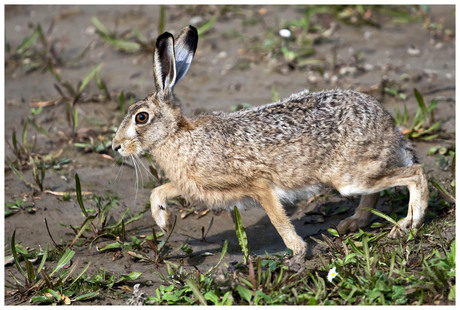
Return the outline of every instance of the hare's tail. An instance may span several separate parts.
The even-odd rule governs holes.
[[[410,142],[405,139],[401,139],[400,146],[400,154],[401,162],[402,166],[411,166],[419,163],[419,160],[416,153],[415,149]]]

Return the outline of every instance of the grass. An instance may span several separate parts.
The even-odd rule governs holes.
[[[247,264],[241,263],[225,264],[224,268],[218,268],[222,263],[227,250],[227,243],[224,243],[218,263],[207,271],[202,273],[196,270],[187,271],[184,265],[167,262],[167,274],[163,277],[165,284],[158,287],[153,296],[145,296],[142,303],[160,305],[208,304],[219,305],[279,305],[284,304],[303,305],[363,305],[432,304],[440,301],[449,303],[455,300],[455,239],[448,245],[440,244],[439,248],[425,249],[422,245],[424,237],[407,240],[388,241],[385,237],[386,233],[367,233],[361,232],[345,237],[324,237],[326,244],[334,244],[329,254],[320,256],[322,267],[309,269],[299,274],[291,271],[286,265],[289,255],[251,257]],[[16,266],[25,280],[23,281],[14,276],[15,282],[8,286],[24,293],[32,294],[31,303],[58,304],[70,303],[94,297],[127,281],[133,282],[141,275],[135,272],[118,278],[101,270],[93,275],[86,275],[89,264],[78,274],[72,277],[75,267],[64,269],[76,252],[68,249],[61,256],[50,274],[43,273],[48,254],[47,249],[39,253],[29,254],[18,245],[12,246]],[[35,269],[29,261],[30,257],[41,257],[39,267]],[[336,276],[328,281],[327,275],[333,267],[336,271]],[[22,267],[19,258],[19,249],[27,268]],[[42,274],[43,278],[37,281],[37,274]],[[12,241],[15,245],[15,239],[13,234]]]
[[[316,55],[316,46],[323,41],[327,41],[336,30],[335,22],[358,27],[368,25],[379,29],[382,23],[408,23],[422,20],[424,15],[424,8],[420,6],[389,6],[367,5],[305,5],[302,18],[294,20],[280,21],[277,29],[268,28],[262,37],[250,38],[248,44],[249,51],[259,55],[259,60],[268,58],[277,60],[278,65],[286,65],[292,70],[307,67],[319,71],[322,75],[327,70],[335,71],[337,66],[335,61],[329,64],[322,59],[321,55]],[[281,35],[282,28],[285,34]]]
[[[426,105],[422,96],[418,90],[414,88],[414,93],[418,106],[417,112],[416,113],[411,124],[409,124],[409,119],[408,112],[406,106],[404,106],[404,113],[399,110],[394,118],[397,125],[402,126],[408,126],[401,131],[407,138],[412,139],[418,139],[427,141],[435,139],[438,135],[436,133],[441,125],[440,121],[434,122],[434,110],[437,106],[438,102],[436,100],[432,100],[428,106]]]
[[[146,296],[144,304],[168,305],[201,304],[226,305],[282,305],[286,304],[301,305],[372,305],[379,304],[386,305],[434,303],[441,300],[446,302],[455,300],[455,240],[448,245],[441,245],[441,249],[424,249],[422,245],[424,237],[389,241],[385,238],[386,232],[376,234],[361,232],[346,237],[337,235],[334,240],[323,235],[324,241],[330,248],[330,254],[321,257],[322,267],[298,273],[290,271],[286,265],[289,255],[257,257],[250,257],[246,263],[235,263],[225,266],[218,274],[216,266],[204,273],[188,272],[181,266],[172,264],[165,279],[166,285],[161,285],[156,291],[156,296]],[[238,223],[237,235],[241,245],[244,258],[247,250],[244,234],[238,233],[242,228]],[[337,276],[327,280],[327,275],[333,267]],[[240,224],[239,214],[235,213],[236,221]],[[221,254],[225,255],[226,243]],[[419,273],[425,277],[417,277]]]
[[[101,40],[105,42],[117,51],[130,54],[137,53],[146,53],[150,55],[154,51],[155,42],[152,40],[148,40],[137,28],[120,32],[115,30],[111,30],[105,25],[94,15],[91,20],[96,29],[96,32]],[[202,36],[211,29],[218,18],[218,12],[212,16],[212,17],[201,24],[197,30],[200,36]],[[158,29],[157,36],[168,30],[165,28],[166,20],[165,5],[160,5],[158,20]]]
[[[90,247],[93,242],[103,237],[108,237],[125,241],[126,235],[125,226],[141,218],[145,212],[145,210],[128,217],[130,212],[129,207],[124,211],[119,220],[113,223],[109,223],[109,214],[111,209],[114,208],[118,201],[115,199],[109,198],[107,202],[104,203],[104,198],[93,193],[93,200],[96,205],[96,209],[88,209],[85,205],[82,194],[80,182],[78,174],[75,175],[76,189],[76,197],[84,218],[83,223],[79,226],[66,225],[74,231],[75,235],[69,246],[71,247],[76,244],[79,239],[83,237],[84,240],[91,240]],[[90,237],[85,237],[84,233],[89,233]]]
[[[96,296],[97,292],[84,292],[79,289],[75,290],[75,285],[87,270],[89,266],[89,263],[78,276],[73,278],[71,277],[79,262],[77,262],[71,266],[71,258],[75,255],[75,251],[68,249],[61,255],[55,266],[51,269],[45,268],[45,264],[48,258],[48,248],[34,253],[30,253],[26,250],[15,243],[15,231],[11,239],[11,250],[17,270],[19,271],[24,280],[11,274],[11,276],[14,282],[8,281],[7,287],[15,289],[18,294],[23,295],[34,294],[29,302],[33,303],[59,304],[69,304],[73,301],[83,300]],[[32,259],[36,260],[40,258],[40,265],[36,268],[33,266]],[[20,256],[25,264],[25,269],[21,266]]]

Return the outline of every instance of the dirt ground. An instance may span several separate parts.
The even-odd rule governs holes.
[[[314,58],[335,66],[333,70],[327,64],[322,72],[309,66],[292,67],[287,61],[259,56],[248,48],[252,43],[263,41],[267,29],[281,29],[286,21],[302,19],[304,12],[303,6],[245,6],[238,14],[231,11],[219,16],[211,29],[200,38],[196,55],[188,74],[174,90],[182,100],[184,114],[192,115],[198,111],[229,110],[239,104],[259,105],[271,102],[273,88],[282,98],[306,88],[312,91],[335,88],[355,89],[375,95],[393,115],[406,104],[410,116],[418,110],[412,89],[417,87],[427,103],[435,99],[439,102],[434,112],[436,121],[441,121],[442,137],[429,142],[413,142],[428,174],[444,181],[450,177],[450,171],[439,165],[437,157],[427,155],[429,148],[439,145],[451,148],[455,145],[455,40],[428,29],[421,22],[399,23],[382,22],[381,28],[365,25],[355,26],[333,21],[331,35],[314,44]],[[79,116],[79,135],[94,138],[113,135],[109,128],[118,125],[123,116],[118,108],[118,94],[123,91],[142,99],[153,90],[151,53],[121,53],[100,39],[91,20],[94,15],[105,25],[120,32],[136,28],[151,41],[158,36],[159,6],[7,6],[5,12],[5,42],[13,51],[31,32],[29,24],[40,25],[64,60],[74,59],[88,46],[85,56],[76,62],[65,61],[57,68],[63,78],[76,85],[94,66],[102,63],[99,75],[112,95],[112,100],[104,101],[85,100],[77,104]],[[59,243],[69,242],[75,235],[71,229],[62,225],[81,225],[83,221],[80,208],[75,198],[67,200],[62,197],[34,190],[14,174],[8,165],[8,159],[15,158],[11,145],[13,130],[20,138],[24,124],[34,103],[60,99],[53,76],[46,70],[26,71],[24,60],[19,63],[11,63],[5,52],[5,96],[4,123],[5,152],[4,203],[24,200],[34,208],[30,213],[24,209],[4,219],[4,236],[5,252],[9,247],[12,234],[16,230],[16,242],[31,248],[52,244],[44,222],[46,218],[53,238]],[[136,177],[133,167],[127,163],[120,167],[112,157],[114,153],[84,151],[74,146],[66,116],[66,103],[61,101],[44,108],[35,118],[37,124],[50,132],[48,136],[29,126],[29,142],[36,138],[34,153],[44,155],[63,150],[58,159],[71,159],[59,169],[47,169],[43,184],[46,190],[57,192],[75,192],[75,172],[80,178],[83,190],[103,196],[117,196],[118,201],[110,215],[117,220],[127,207],[135,213],[145,209],[152,186],[145,172],[143,186],[136,191]],[[188,266],[194,265],[204,270],[216,263],[220,255],[206,256],[201,254],[219,252],[225,239],[229,242],[229,251],[224,261],[241,260],[241,252],[235,233],[231,214],[224,212],[217,214],[212,212],[200,217],[198,212],[182,219],[179,206],[172,209],[178,216],[176,228],[170,240],[172,249],[187,241],[193,252],[190,258],[180,251],[167,258],[174,262],[184,258]],[[134,271],[143,272],[139,282],[151,281],[151,285],[145,288],[147,295],[152,294],[160,282],[153,265],[135,261],[127,255],[114,261],[114,252],[99,253],[96,248],[115,241],[101,238],[91,249],[86,245],[75,248],[82,267],[92,261],[88,274],[101,268],[117,274],[127,274]],[[353,212],[359,198],[343,199],[335,196],[328,203],[335,207],[350,206],[346,212],[314,220],[305,216],[306,208],[314,208],[315,204],[302,202],[287,207],[297,231],[309,244],[309,256],[324,250],[308,237],[325,231]],[[286,247],[262,209],[242,211],[251,253],[258,254],[282,252]],[[165,6],[165,30],[175,33],[184,26],[213,16],[219,7]],[[428,14],[431,21],[455,31],[455,6],[431,6]],[[154,223],[148,211],[142,218],[126,227],[128,235],[149,235]],[[382,92],[382,85],[388,81],[397,83],[408,97],[405,101]],[[100,92],[93,81],[82,95],[87,98]],[[100,304],[121,303],[106,296],[94,302]],[[32,185],[32,169],[28,167],[21,172]],[[202,228],[209,227],[212,218],[213,222],[205,241],[201,240]],[[5,266],[5,276],[7,271],[16,272],[15,266]],[[16,304],[15,299],[6,296],[6,304]],[[85,201],[89,207],[94,207],[93,201],[89,197]]]

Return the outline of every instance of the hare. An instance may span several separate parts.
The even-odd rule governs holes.
[[[182,115],[180,102],[173,92],[174,86],[184,77],[190,66],[197,47],[198,33],[194,27],[188,26],[181,31],[175,39],[168,31],[158,37],[153,57],[153,66],[155,90],[152,94],[130,106],[113,139],[113,149],[123,156],[133,156],[148,151],[165,172],[171,182],[153,189],[150,197],[152,216],[159,227],[164,231],[170,230],[172,225],[170,211],[167,206],[167,200],[181,195],[190,202],[203,203],[212,208],[229,208],[234,206],[260,204],[265,211],[286,245],[296,254],[306,254],[306,243],[296,232],[282,206],[282,200],[292,200],[303,194],[311,194],[326,186],[336,188],[343,196],[362,195],[360,202],[354,215],[338,224],[338,230],[343,233],[365,226],[371,217],[368,208],[375,208],[381,190],[396,186],[407,186],[410,193],[408,213],[389,234],[394,237],[420,225],[428,202],[428,191],[426,178],[421,165],[417,161],[414,150],[398,131],[390,114],[373,98],[365,94],[350,90],[332,90],[313,93],[302,91],[278,102],[231,113],[215,112],[189,118]]]

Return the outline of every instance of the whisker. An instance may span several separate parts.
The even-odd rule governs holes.
[[[122,174],[122,170],[124,162],[124,157],[121,157],[122,161],[120,166],[119,164],[119,168],[117,173],[113,181],[113,182],[117,182],[120,178],[121,180]],[[113,164],[115,165],[116,164],[116,160]]]
[[[140,188],[141,187],[142,189],[144,185],[143,182],[143,177],[142,170],[139,165],[139,157],[137,155],[133,155],[135,156],[133,157],[136,163],[139,170],[139,174],[141,178]]]
[[[136,180],[135,185],[135,200],[137,200],[138,188],[138,168],[133,156],[131,154],[130,157],[135,169]]]
[[[142,170],[143,169],[139,168],[141,176],[141,188],[144,188],[144,182],[143,177]],[[144,164],[143,164],[141,159],[137,156],[139,155],[136,155],[137,163],[138,161],[138,165],[140,168],[139,163],[140,163],[143,168],[144,166]],[[147,177],[147,182],[148,180],[148,175]]]
[[[141,158],[140,158],[136,155],[137,158],[140,163],[145,170],[150,176],[154,178],[154,176],[150,171],[145,165]]]

